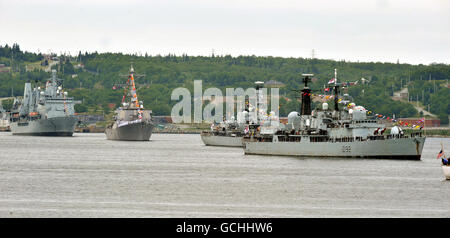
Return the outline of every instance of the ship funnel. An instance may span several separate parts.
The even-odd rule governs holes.
[[[305,85],[303,89],[301,91],[302,100],[301,105],[301,115],[311,115],[311,89],[309,89],[307,85],[311,80],[311,76],[312,78],[313,74],[302,74],[303,78],[303,82]]]

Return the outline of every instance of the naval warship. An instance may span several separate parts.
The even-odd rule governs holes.
[[[334,109],[329,109],[327,103],[323,103],[321,108],[311,111],[311,90],[307,85],[313,74],[303,74],[304,87],[301,91],[301,108],[300,113],[292,112],[288,115],[288,121],[284,130],[280,130],[272,135],[264,135],[256,134],[252,136],[247,135],[244,139],[244,154],[303,156],[310,157],[344,157],[367,158],[404,159],[420,160],[425,139],[420,131],[405,135],[400,128],[394,127],[389,135],[383,135],[386,129],[385,125],[380,123],[374,118],[368,117],[365,107],[357,106],[353,103],[343,102],[348,103],[347,107],[339,108],[339,88],[343,85],[337,82],[337,74],[335,69],[334,96]]]
[[[122,100],[122,106],[115,110],[114,122],[107,126],[105,133],[108,140],[116,140],[139,141],[149,141],[154,125],[151,116],[151,110],[145,110],[142,101],[139,101],[137,96],[135,83],[133,66],[131,66],[127,82],[124,88],[124,94]]]
[[[269,133],[272,129],[274,124],[278,123],[278,119],[274,112],[267,114],[261,105],[263,95],[260,89],[264,86],[264,82],[259,81],[255,83],[257,105],[255,107],[250,104],[248,100],[245,100],[245,107],[243,111],[237,113],[237,118],[231,117],[230,121],[225,119],[216,125],[212,124],[210,131],[202,131],[201,138],[205,145],[210,146],[243,147],[243,137],[253,129],[257,130],[257,128],[263,128],[263,133]],[[252,119],[249,114],[256,111],[256,118]]]
[[[52,70],[52,77],[46,83],[45,90],[38,87],[33,88],[30,82],[25,83],[24,95],[22,100],[15,98],[10,115],[10,128],[13,135],[51,136],[72,136],[78,120],[74,113],[74,99],[67,97],[67,93],[62,89],[62,79],[56,78],[56,70]]]
[[[243,147],[242,139],[246,132],[246,124],[237,120],[232,117],[231,120],[224,120],[217,125],[211,125],[211,131],[201,131],[201,138],[205,145],[210,146],[218,146],[239,147]]]

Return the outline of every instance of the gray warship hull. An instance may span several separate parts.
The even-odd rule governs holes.
[[[243,147],[243,137],[233,136],[226,136],[214,135],[207,133],[201,133],[201,138],[205,145],[210,146],[217,146],[236,147]]]
[[[108,140],[116,140],[137,141],[147,141],[150,139],[152,132],[153,128],[153,124],[152,123],[144,122],[140,122],[117,127],[117,126],[116,122],[112,128],[106,128],[105,131]]]
[[[425,137],[419,137],[415,138],[400,138],[380,140],[345,142],[310,142],[309,139],[301,142],[254,142],[248,141],[244,142],[244,154],[267,155],[279,155],[294,156],[317,157],[342,157],[365,158],[399,159],[420,160],[425,140]]]
[[[22,122],[18,121],[10,123],[10,128],[13,135],[18,135],[41,136],[72,136],[74,132],[77,121],[76,117],[57,117],[45,119],[40,119]]]

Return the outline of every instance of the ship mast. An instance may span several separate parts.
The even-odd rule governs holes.
[[[131,99],[132,103],[134,103],[137,108],[139,108],[139,104],[136,92],[136,89],[134,77],[134,69],[132,65],[131,66],[130,71],[130,75],[131,91]]]
[[[339,101],[338,100],[339,90],[339,86],[337,82],[337,69],[335,69],[334,76],[335,74],[335,78],[334,82],[335,80],[334,93],[334,109],[335,111],[339,111],[339,107],[338,105]]]
[[[125,101],[125,97],[126,98],[128,94],[130,97],[130,102],[131,100],[130,107],[131,105],[137,108],[141,108],[140,107],[136,91],[135,77],[133,65],[131,64],[127,82],[125,87],[124,88],[124,94],[122,100],[122,105]],[[142,76],[144,75],[140,75],[138,76]]]

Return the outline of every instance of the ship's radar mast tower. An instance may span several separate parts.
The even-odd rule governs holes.
[[[130,74],[125,76],[129,78],[128,79],[127,82],[124,88],[124,94],[122,100],[122,105],[124,105],[127,96],[131,97],[130,98],[129,107],[137,108],[141,108],[141,106],[137,96],[135,78],[146,76],[144,75],[136,75],[134,69],[132,62],[130,68],[129,73]],[[122,75],[120,76],[124,76],[126,75]]]
[[[340,84],[336,81],[338,80],[337,77],[337,69],[335,69],[334,72],[335,77],[334,84],[335,82],[334,89],[334,109],[335,111],[339,111],[339,105],[338,107],[339,99],[338,100],[339,93],[339,88]]]

